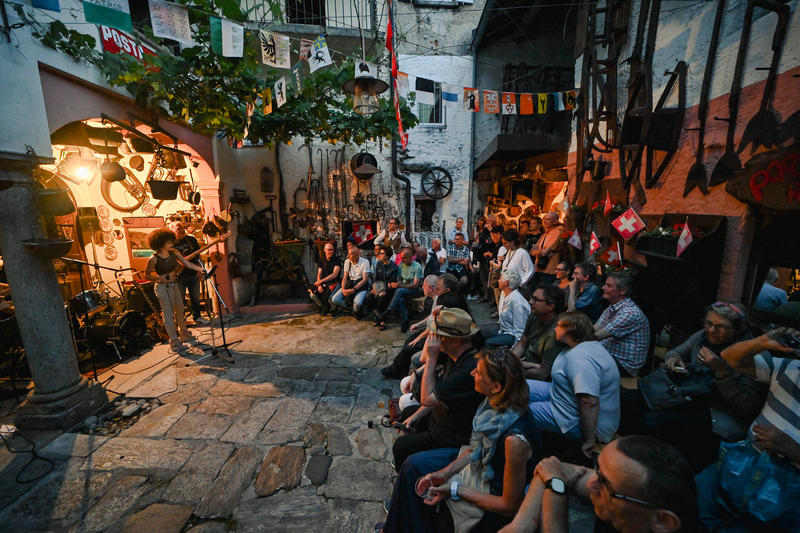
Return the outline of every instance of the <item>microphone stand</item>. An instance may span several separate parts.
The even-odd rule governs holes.
[[[236,364],[232,359],[232,355],[229,348],[237,345],[243,342],[242,340],[235,341],[231,343],[227,343],[225,335],[225,328],[222,313],[223,308],[228,313],[230,312],[219,291],[215,271],[217,267],[215,265],[210,271],[206,270],[205,266],[201,265],[204,273],[204,280],[212,279],[212,285],[218,301],[220,326],[222,342],[220,346],[216,345],[215,337],[213,331],[213,321],[210,325],[212,342],[212,349],[210,353],[199,359],[185,365],[187,367],[216,356],[226,360],[232,364]],[[227,352],[227,357],[220,352]]]

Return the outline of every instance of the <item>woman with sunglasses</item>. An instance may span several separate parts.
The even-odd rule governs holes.
[[[384,533],[435,533],[476,531],[496,532],[511,521],[523,501],[526,487],[541,456],[541,436],[527,405],[528,393],[521,361],[505,347],[494,350],[484,349],[476,355],[477,367],[472,372],[476,391],[486,396],[473,419],[473,431],[470,444],[459,449],[451,448],[419,453],[409,457],[401,468],[392,498],[386,523],[383,527]]]
[[[768,391],[767,386],[732,369],[718,354],[733,344],[753,338],[749,331],[747,316],[741,304],[719,301],[706,308],[703,329],[693,334],[687,341],[666,353],[664,368],[678,385],[684,375],[707,376],[709,387],[708,393],[695,397],[685,405],[662,409],[650,409],[641,388],[623,391],[621,396],[622,414],[619,433],[647,435],[667,441],[686,457],[696,473],[716,461],[720,441],[736,442],[745,438],[748,426],[762,408]]]

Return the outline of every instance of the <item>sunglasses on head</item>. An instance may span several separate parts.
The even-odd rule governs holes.
[[[503,346],[489,352],[489,356],[491,357],[500,365],[501,369],[504,368],[504,362],[506,355],[508,351],[508,347]]]

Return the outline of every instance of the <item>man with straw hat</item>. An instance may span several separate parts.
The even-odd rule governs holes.
[[[393,445],[394,467],[398,471],[408,456],[426,450],[461,446],[468,443],[472,432],[472,420],[484,397],[476,391],[472,371],[477,367],[476,350],[472,345],[471,337],[480,331],[467,312],[456,308],[445,308],[434,314],[434,319],[428,322],[429,333],[423,351],[424,372],[421,379],[420,401],[422,405],[414,414],[405,421],[405,426],[416,428],[416,433],[409,433],[397,439]]]

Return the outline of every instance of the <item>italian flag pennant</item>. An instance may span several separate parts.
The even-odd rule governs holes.
[[[106,26],[127,32],[132,33],[133,30],[128,0],[115,0],[111,1],[95,0],[85,0],[83,3],[84,13],[86,22]]]
[[[210,20],[212,51],[225,57],[243,57],[244,34],[243,26],[231,20],[212,16]]]

